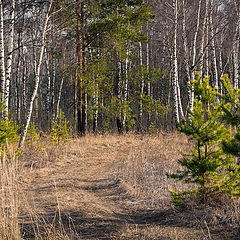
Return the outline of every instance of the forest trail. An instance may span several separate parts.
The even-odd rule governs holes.
[[[48,225],[55,226],[61,230],[62,234],[66,234],[70,238],[56,238],[59,239],[87,239],[91,240],[102,239],[186,239],[197,240],[210,239],[229,239],[217,233],[209,232],[208,226],[204,227],[200,220],[196,217],[190,211],[178,212],[171,207],[169,198],[166,206],[150,203],[145,199],[134,193],[134,191],[128,183],[121,179],[121,175],[122,167],[127,158],[134,152],[139,152],[146,144],[145,140],[133,137],[125,139],[114,137],[105,138],[99,136],[97,140],[93,137],[74,140],[66,144],[63,148],[46,153],[50,160],[43,164],[37,165],[37,156],[33,156],[32,164],[24,166],[22,177],[22,207],[26,210],[22,212],[22,226],[24,239],[34,239],[34,233],[43,229]]]

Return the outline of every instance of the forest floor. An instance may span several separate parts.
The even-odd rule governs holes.
[[[20,158],[21,174],[19,180],[19,196],[20,200],[19,207],[22,239],[130,239],[187,239],[191,240],[216,239],[240,239],[240,228],[239,224],[240,210],[240,204],[238,200],[232,199],[223,204],[216,200],[202,204],[192,201],[187,207],[179,208],[173,206],[169,192],[169,188],[176,189],[187,189],[188,187],[167,178],[166,173],[174,173],[178,167],[177,161],[181,156],[178,150],[188,151],[191,147],[191,143],[184,135],[173,133],[164,133],[157,136],[124,135],[90,136],[71,140],[62,146],[56,147],[51,146],[45,147],[40,151],[38,147],[31,146],[25,150]]]

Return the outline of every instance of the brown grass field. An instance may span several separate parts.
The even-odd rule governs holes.
[[[87,239],[91,240],[98,239],[133,239],[150,240],[184,239],[188,240],[221,239],[231,240],[240,239],[240,201],[234,198],[226,199],[216,197],[210,201],[203,203],[196,200],[191,200],[187,207],[181,208],[172,205],[169,189],[186,189],[191,187],[167,178],[166,173],[173,173],[179,168],[177,161],[181,156],[178,150],[190,151],[192,144],[185,136],[177,133],[164,133],[155,136],[130,134],[120,136],[116,135],[90,136],[73,139],[57,147],[47,142],[42,143],[43,147],[36,146],[36,142],[26,146],[18,161],[14,160],[8,164],[1,163],[1,179],[0,239],[33,239],[68,240]]]

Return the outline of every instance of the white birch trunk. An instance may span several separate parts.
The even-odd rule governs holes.
[[[233,84],[234,88],[238,88],[239,76],[238,69],[239,71],[238,55],[238,51],[239,47],[238,45],[237,47],[238,43],[235,43],[233,46]]]
[[[52,107],[52,115],[53,119],[56,119],[58,117],[58,112],[55,112],[55,100],[59,101],[57,100],[59,99],[55,99],[55,93],[56,77],[56,66],[55,49],[55,43],[56,39],[54,33],[55,35],[55,19],[53,14],[51,24],[52,25],[51,30],[51,36],[53,45],[52,50],[52,84],[52,90],[50,84],[50,91],[51,96],[50,101],[50,110]],[[55,115],[56,113],[57,115]]]
[[[150,54],[149,41],[147,41],[146,46],[146,62],[147,72],[149,75],[150,65]],[[148,75],[147,84],[147,92],[148,96],[152,98],[153,99],[152,93],[153,94],[150,78],[149,80],[149,76]],[[147,39],[149,39],[149,25],[147,22]],[[148,115],[148,121],[150,125],[151,117],[151,112],[149,112]]]
[[[16,87],[15,93],[16,99],[14,104],[11,104],[15,106],[15,111],[17,118],[17,122],[20,123],[22,110],[21,99],[22,101],[22,94],[20,94],[20,89],[21,83],[20,85],[21,79],[24,73],[22,70],[22,66],[24,65],[24,61],[21,61],[21,46],[22,40],[21,32],[18,32],[18,36],[17,45],[18,51],[16,67],[16,71],[15,82],[16,84],[15,89]],[[13,100],[12,101],[13,103]]]
[[[14,42],[14,27],[15,9],[15,0],[12,0],[12,10],[10,22],[10,37],[8,42],[9,42],[8,54],[6,66],[6,76],[5,85],[4,96],[6,108],[6,116],[4,117],[7,117],[9,109],[9,91],[11,75],[12,67],[13,50]]]
[[[218,50],[219,52],[219,62],[220,78],[224,77],[223,76],[223,60],[222,56],[223,40],[223,35],[224,31],[222,31],[220,38],[220,42]],[[220,82],[220,87],[219,91],[222,96],[223,93],[223,87],[221,81]]]
[[[179,109],[179,105],[178,100],[179,100],[178,95],[178,70],[177,51],[177,33],[178,15],[178,0],[173,0],[174,18],[174,32],[173,51],[173,78],[172,83],[173,91],[174,107],[175,119],[177,123],[180,123]]]
[[[239,10],[240,10],[236,2],[235,4],[238,15],[238,19],[236,24],[234,37],[233,42],[233,52],[232,50],[233,58],[233,70],[234,68],[233,77],[233,82],[234,88],[239,88],[239,45],[240,27],[240,15]]]
[[[24,59],[22,69],[23,73],[22,74],[22,105],[23,113],[22,113],[25,119],[26,103],[26,83],[27,67],[24,65],[26,64],[25,57],[23,57]]]
[[[1,94],[2,102],[4,101],[4,97],[5,83],[6,78],[5,69],[5,56],[4,39],[4,25],[3,18],[4,20],[3,11],[3,0],[0,0],[0,90]]]
[[[219,50],[219,63],[220,77],[224,76],[223,75],[223,60],[222,55],[223,41],[223,32],[220,37],[220,42],[218,52]]]
[[[150,60],[149,41],[147,41],[146,46],[146,62],[147,72],[149,73],[150,64]],[[147,82],[148,84],[148,92],[147,92],[149,97],[151,97],[151,81],[150,83],[149,78]],[[147,38],[149,38],[149,25],[147,22]]]
[[[64,77],[62,77],[59,90],[57,102],[56,111],[56,116],[58,116],[59,115],[60,105],[61,98],[63,85],[64,81]]]
[[[94,124],[93,122],[94,126],[94,132],[97,133],[98,125],[98,83],[96,83],[96,87],[93,94],[94,108],[95,108],[94,115]]]
[[[46,107],[48,114],[49,117],[50,115],[50,111],[51,107],[50,109],[51,103],[50,104],[51,92],[51,79],[49,65],[49,58],[48,54],[46,50],[46,47],[45,50],[45,60],[46,64],[47,78],[48,81],[47,86],[46,101]]]
[[[180,119],[184,119],[184,115],[182,105],[181,98],[181,94],[180,90],[179,81],[177,81],[177,95],[179,107],[179,112],[180,116],[179,114]]]
[[[122,98],[122,89],[123,85],[122,76],[122,64],[119,60],[118,65],[118,79],[119,77],[118,86],[118,99],[121,100]]]
[[[62,91],[64,80],[64,76],[63,74],[61,81],[58,95],[57,99],[56,108],[56,117],[60,116],[59,115],[60,107],[60,103],[61,99]],[[63,52],[63,67],[65,71],[65,65],[66,51],[66,47],[65,45]]]
[[[16,102],[17,112],[17,116],[16,114],[17,118],[17,121],[20,122],[21,118],[21,111],[22,113],[21,104],[20,89],[20,83],[19,78],[16,78],[16,86],[17,84],[16,89],[17,95],[16,93],[17,98],[16,100],[17,104]],[[17,74],[20,75],[20,67],[18,70],[19,73]]]
[[[98,82],[95,82],[96,86],[94,93],[94,97],[93,95],[94,101],[95,110],[94,115],[94,120],[93,125],[94,125],[93,129],[94,133],[97,133],[98,129],[98,123],[99,107],[99,86]],[[101,50],[97,49],[97,58],[100,59],[100,51]],[[91,50],[90,48],[89,50]]]
[[[202,0],[199,0],[198,10],[197,17],[197,22],[194,35],[192,50],[192,59],[191,76],[191,80],[192,82],[195,78],[195,69],[197,48],[197,37],[198,37],[200,21],[201,9]],[[189,108],[192,112],[193,108],[194,96],[194,91],[191,91],[189,103]]]
[[[128,67],[129,63],[128,54],[128,49],[127,51],[127,56],[125,62],[125,74],[124,89],[124,94],[123,99],[124,97],[124,101],[125,107],[124,105],[123,120],[123,127],[125,127],[127,118],[127,106],[126,106],[128,98]]]
[[[217,60],[216,51],[215,40],[214,35],[216,34],[214,34],[213,17],[213,2],[214,4],[213,0],[210,1],[211,5],[211,13],[209,17],[210,30],[211,42],[212,51],[213,63],[213,67],[214,69],[213,74],[214,86],[218,88],[219,87],[218,76]]]
[[[206,75],[208,78],[209,74],[209,46],[208,48],[209,42],[209,26],[208,28],[209,21],[209,17],[207,18],[206,31],[206,43],[205,43],[207,47],[206,48],[206,53],[205,68]]]
[[[40,80],[40,73],[43,57],[45,46],[45,40],[47,28],[49,17],[50,12],[53,0],[51,0],[46,14],[42,32],[41,43],[41,47],[40,51],[39,60],[37,67],[36,75],[35,84],[34,90],[32,95],[29,107],[27,118],[23,133],[22,132],[21,138],[19,142],[19,147],[21,148],[23,145],[24,144],[27,133],[31,118],[32,114],[34,101],[36,97]]]
[[[51,104],[53,112],[52,111],[53,117],[54,120],[57,116],[55,116],[55,110],[54,112],[55,106],[55,93],[56,77],[56,61],[55,56],[52,56],[52,79],[53,77],[52,82],[51,98]]]
[[[119,59],[118,66],[118,78],[117,95],[119,103],[120,104],[122,105],[123,101],[123,87],[124,85],[122,76],[123,68],[122,64]],[[122,128],[123,124],[122,125],[123,112],[121,108],[121,112],[120,110],[119,115],[117,119],[118,130],[120,134],[122,132]],[[102,107],[103,105],[103,96],[102,98]]]
[[[182,24],[183,36],[184,53],[184,55],[185,59],[184,59],[187,75],[187,83],[190,84],[191,79],[190,72],[189,55],[187,39],[186,26],[186,19],[185,10],[186,12],[185,4],[185,0],[182,0],[183,10]],[[191,95],[188,92],[189,96]]]
[[[142,125],[143,111],[143,102],[142,98],[143,100],[144,86],[144,80],[143,75],[141,75],[140,90],[140,105],[139,114],[140,122]],[[143,43],[139,42],[139,56],[140,64],[141,68],[143,65],[143,61],[142,48],[142,44]]]
[[[203,78],[203,74],[204,58],[205,53],[204,48],[205,39],[206,35],[205,32],[207,28],[207,24],[208,10],[208,0],[206,0],[205,5],[205,14],[203,23],[202,32],[201,46],[200,51],[200,60],[199,64],[200,76],[201,80]]]

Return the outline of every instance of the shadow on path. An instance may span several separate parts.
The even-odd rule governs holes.
[[[189,229],[189,231],[196,230],[207,232],[207,228],[203,225],[206,218],[203,213],[198,215],[195,210],[186,209],[185,211],[179,212],[171,208],[161,209],[152,209],[141,205],[137,206],[129,203],[134,203],[135,199],[130,195],[126,191],[122,185],[120,180],[112,180],[105,178],[94,179],[58,178],[55,183],[50,183],[30,190],[34,192],[42,192],[46,191],[46,194],[50,194],[57,186],[57,189],[66,188],[74,188],[94,193],[99,199],[101,205],[101,199],[115,205],[119,211],[106,215],[97,214],[96,216],[88,217],[80,209],[72,210],[64,210],[59,214],[57,207],[48,202],[43,203],[47,209],[47,213],[42,214],[33,224],[30,219],[24,219],[22,226],[22,232],[24,239],[36,239],[33,233],[37,231],[42,232],[49,225],[53,226],[53,229],[59,229],[71,236],[70,239],[112,239],[117,236],[120,230],[132,225],[139,228],[143,228],[151,226],[179,228]],[[208,225],[211,230],[212,239],[230,239],[235,240],[240,239],[240,228],[231,230],[232,235],[228,235],[227,225],[222,227],[224,234],[218,230],[214,231],[214,226]],[[168,239],[160,236],[159,239]],[[82,184],[77,186],[77,183]]]

